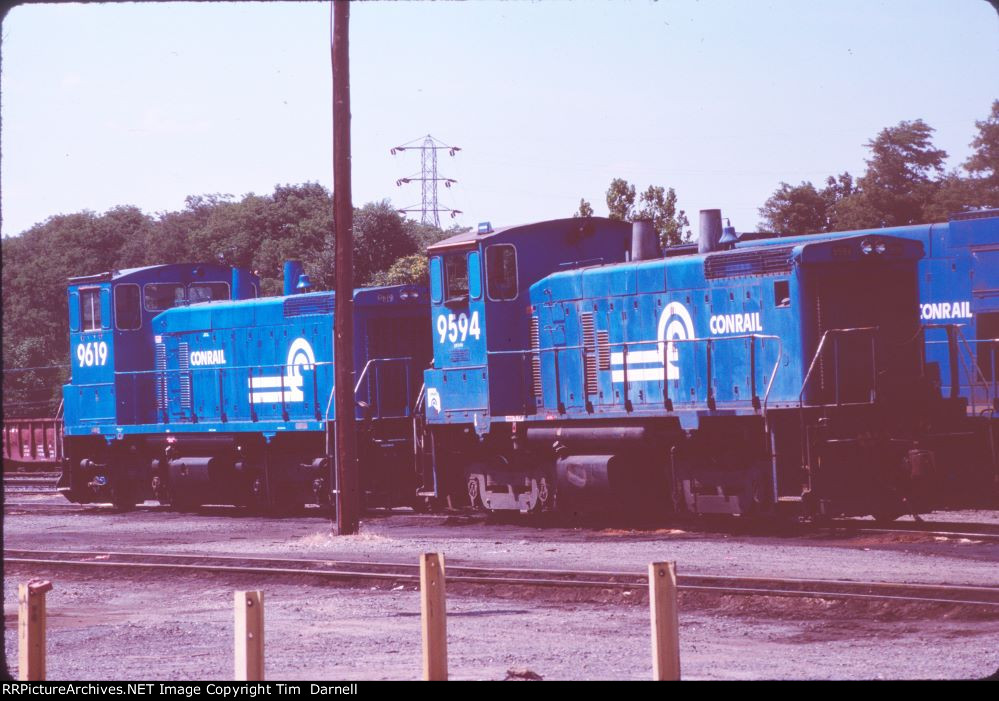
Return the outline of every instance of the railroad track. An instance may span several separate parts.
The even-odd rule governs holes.
[[[734,521],[727,526],[718,522],[702,523],[682,519],[676,523],[668,520],[654,526],[644,526],[631,529],[637,537],[658,537],[657,528],[670,526],[683,529],[684,533],[693,536],[719,533],[732,536],[797,538],[828,532],[853,536],[864,534],[891,535],[920,535],[944,539],[959,539],[988,542],[999,542],[999,523],[947,522],[940,521],[910,522],[898,522],[889,527],[878,526],[869,521],[842,519],[822,524],[803,523],[780,526],[760,524],[747,525],[740,521]],[[116,512],[111,504],[77,504],[69,502],[47,502],[15,501],[7,499],[4,507],[15,512],[43,512],[64,513],[75,510],[81,514],[94,515]],[[235,512],[231,506],[203,506],[196,513],[224,516]],[[52,490],[24,488],[6,490],[6,495],[14,497],[23,494],[55,494]],[[136,506],[135,511],[170,512],[171,507],[145,504]],[[315,509],[305,509],[299,516],[328,518],[328,514]],[[551,527],[558,528],[558,523],[550,523]],[[240,510],[240,517],[246,516]]]
[[[377,582],[393,585],[419,584],[418,565],[406,563],[371,562],[122,552],[18,550],[5,549],[4,563],[91,570],[98,569],[143,570],[308,578],[363,584]],[[960,605],[988,609],[999,614],[999,587],[937,584],[870,582],[843,580],[731,577],[681,573],[677,581],[681,591],[704,594],[875,601],[908,604]],[[447,585],[482,585],[530,591],[540,588],[588,590],[595,593],[618,592],[645,592],[648,584],[646,575],[631,572],[548,570],[486,567],[448,564]]]
[[[3,480],[5,487],[9,485],[14,486],[41,485],[55,487],[57,481],[61,473],[57,472],[8,472],[3,474]]]
[[[18,471],[20,472],[5,472],[3,476],[4,490],[5,494],[27,494],[56,493],[56,484],[60,474],[59,472]]]

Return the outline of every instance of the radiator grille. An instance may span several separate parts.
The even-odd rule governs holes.
[[[286,318],[306,315],[327,314],[332,314],[334,311],[334,302],[335,296],[331,293],[327,294],[314,296],[293,296],[285,299],[283,306],[283,313]]]
[[[192,404],[191,399],[191,382],[189,358],[189,344],[180,342],[178,352],[178,360],[181,408],[190,409]]]
[[[537,316],[532,316],[530,324],[531,364],[532,374],[532,392],[533,396],[537,397],[541,396],[541,373],[539,349],[540,349],[539,329]]]
[[[597,354],[595,324],[592,312],[581,313],[581,321],[582,339],[585,356],[585,394],[589,396],[597,393]]]
[[[597,350],[599,369],[603,371],[609,371],[611,366],[611,356],[609,340],[609,335],[607,331],[596,331]]]
[[[155,349],[155,367],[157,371],[156,380],[156,396],[157,408],[162,411],[166,408],[167,396],[166,354],[165,344],[161,343],[157,343]]]
[[[792,247],[770,247],[757,250],[728,252],[710,255],[705,260],[705,278],[710,279],[732,277],[766,275],[788,273],[791,269],[791,255]]]

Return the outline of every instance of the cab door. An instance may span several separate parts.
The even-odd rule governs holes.
[[[110,284],[77,287],[70,291],[71,327],[70,342],[72,386],[73,390],[67,399],[73,400],[75,416],[80,421],[102,422],[115,421],[114,353],[112,309]],[[67,406],[68,413],[72,407]]]

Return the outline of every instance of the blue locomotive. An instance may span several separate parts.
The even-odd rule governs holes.
[[[968,410],[975,414],[999,410],[999,379],[995,371],[999,353],[999,210],[983,210],[952,215],[948,222],[863,231],[837,232],[790,237],[764,238],[756,234],[744,234],[734,241],[734,249],[767,245],[786,246],[791,244],[870,234],[895,236],[923,243],[925,254],[919,265],[920,290],[919,315],[927,331],[927,358],[940,366],[942,387],[945,393],[955,392],[968,399]],[[959,361],[954,367],[949,364],[948,344],[957,344]],[[952,328],[956,338],[948,339],[947,328]]]
[[[756,234],[745,234],[733,240],[735,249],[767,245],[783,247],[793,244],[859,235],[889,235],[921,242],[927,255],[919,263],[920,296],[919,311],[927,343],[926,357],[931,369],[938,374],[943,394],[965,397],[969,415],[963,455],[954,461],[947,485],[948,496],[965,503],[980,501],[983,494],[995,493],[999,483],[999,323],[999,209],[968,212],[951,216],[949,222],[864,231],[831,233],[779,238],[763,238]]]
[[[165,265],[72,279],[68,287],[72,376],[64,389],[66,458],[58,489],[73,502],[111,501],[124,509],[151,497],[180,508],[209,503],[256,505],[281,511],[307,503],[327,504],[332,487],[330,463],[335,417],[333,397],[333,292],[312,292],[299,264],[288,264],[285,270],[285,296],[260,299],[258,278],[246,271],[215,265]],[[396,503],[413,497],[411,408],[430,352],[427,291],[417,285],[356,290],[353,299],[355,384],[362,482],[372,503]]]
[[[947,479],[959,478],[971,444],[986,454],[995,437],[971,423],[966,412],[994,405],[996,272],[997,217],[958,218],[945,225],[766,240],[736,240],[715,209],[703,211],[700,250],[660,251],[651,225],[592,218],[558,220],[494,230],[488,223],[429,247],[429,289],[413,285],[355,290],[354,367],[362,485],[370,504],[413,504],[443,498],[495,511],[586,510],[616,506],[737,514],[792,508],[815,514],[874,514],[887,518],[931,508]],[[284,296],[260,299],[258,279],[246,271],[215,265],[167,265],[74,278],[68,288],[73,377],[64,389],[66,458],[59,488],[72,502],[111,501],[124,508],[150,497],[181,508],[207,503],[248,504],[279,510],[330,501],[333,447],[333,293],[311,292],[299,265],[286,266]],[[969,341],[958,325],[969,312],[975,324]]]
[[[872,513],[888,518],[930,507],[944,463],[964,435],[965,398],[941,395],[920,325],[917,268],[924,247],[918,242],[879,232],[841,238],[722,250],[720,212],[702,211],[702,254],[662,257],[649,223],[626,224],[599,218],[554,221],[454,237],[428,249],[435,367],[425,373],[425,426],[417,447],[424,495],[464,494],[475,505],[492,510],[590,509],[611,505],[672,507],[696,513],[744,514],[792,505],[814,514]]]

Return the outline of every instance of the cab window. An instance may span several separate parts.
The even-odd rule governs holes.
[[[93,288],[91,289],[85,289],[80,291],[80,306],[82,325],[82,331],[92,331],[101,329],[101,309],[100,288]]]
[[[166,283],[149,283],[143,287],[145,310],[152,312],[165,310],[184,303],[185,299],[185,289],[182,284]]]
[[[469,292],[468,267],[467,255],[463,252],[450,255],[445,258],[445,275],[446,293],[445,302],[467,300]]]
[[[114,290],[115,314],[116,327],[120,330],[135,330],[141,328],[140,287],[135,284],[118,284]]]
[[[487,274],[487,290],[489,298],[494,301],[499,301],[515,299],[518,294],[516,250],[512,244],[497,244],[487,248],[486,252]]]
[[[202,282],[198,283],[193,283],[188,286],[188,299],[190,303],[209,302],[230,299],[229,290],[229,285],[224,282]]]

